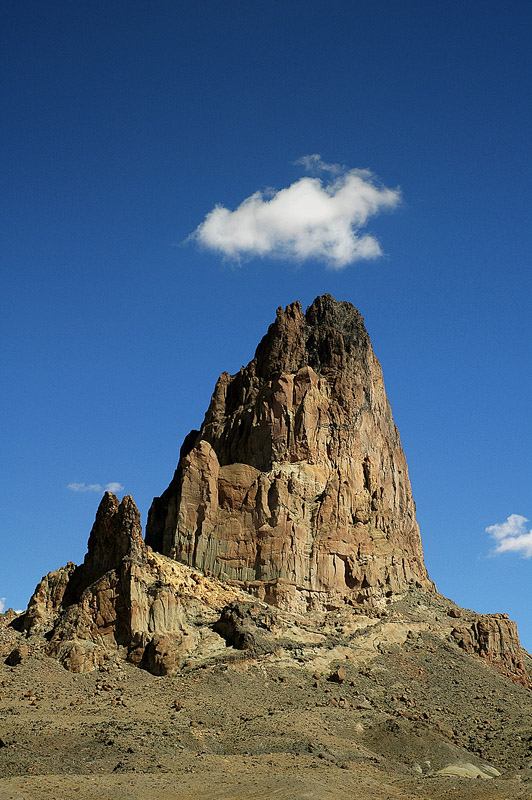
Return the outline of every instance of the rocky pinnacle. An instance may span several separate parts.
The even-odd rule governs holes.
[[[300,611],[328,604],[336,599],[381,602],[414,584],[429,587],[405,457],[385,390],[380,366],[375,356],[361,314],[350,304],[325,295],[317,298],[304,314],[299,301],[277,311],[277,317],[258,346],[253,360],[236,375],[221,373],[200,431],[192,431],[184,441],[175,475],[167,490],[151,504],[145,540],[155,550],[221,579],[238,582],[259,597],[286,609]]]

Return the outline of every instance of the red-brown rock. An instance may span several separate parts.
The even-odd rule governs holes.
[[[17,666],[21,664],[28,655],[28,649],[25,645],[21,644],[16,646],[9,654],[5,661],[8,666]]]
[[[343,683],[346,678],[346,671],[344,667],[340,667],[333,672],[329,677],[329,682],[339,683]]]
[[[496,668],[503,674],[527,688],[532,688],[532,684],[525,666],[522,655],[523,649],[520,642],[516,623],[508,618],[507,614],[491,614],[487,615],[479,615],[470,625],[452,629],[452,636],[462,649],[469,653],[476,654]]]

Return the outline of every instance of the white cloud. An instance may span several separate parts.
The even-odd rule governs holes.
[[[318,154],[314,154],[298,160],[307,170],[331,173],[328,182],[318,177],[303,177],[286,188],[279,190],[258,191],[246,199],[233,211],[219,204],[210,212],[190,237],[202,245],[223,255],[237,260],[248,257],[275,257],[301,261],[308,259],[322,259],[332,268],[341,269],[358,260],[374,259],[382,255],[380,244],[373,235],[361,232],[370,217],[384,210],[394,209],[401,201],[400,191],[379,186],[369,170],[347,169],[341,166],[323,162]]]
[[[109,491],[114,493],[118,493],[124,491],[124,486],[117,482],[111,482],[107,484],[104,487],[106,491]]]
[[[71,483],[66,487],[75,492],[99,492],[103,491],[103,486],[99,484],[72,483]]]
[[[492,552],[496,554],[504,552],[516,552],[525,558],[532,558],[532,529],[528,531],[526,523],[530,521],[525,517],[518,514],[511,514],[505,522],[493,525],[486,528],[486,532],[495,539],[497,543]]]
[[[96,492],[100,493],[106,491],[110,491],[114,493],[122,492],[124,490],[124,486],[117,482],[111,482],[104,485],[97,483],[88,484],[81,482],[76,482],[68,484],[67,488],[75,492]]]
[[[336,164],[331,164],[324,162],[319,154],[310,154],[302,157],[294,162],[295,165],[301,165],[309,172],[321,172],[319,171],[329,172],[332,174],[339,174],[347,171],[346,167]]]

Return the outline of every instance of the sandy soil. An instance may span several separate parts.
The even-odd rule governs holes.
[[[408,598],[363,636],[355,634],[359,621],[349,614],[332,616],[320,630],[335,630],[326,647],[300,647],[255,657],[228,647],[224,656],[187,664],[173,676],[157,677],[113,657],[101,671],[73,675],[35,646],[19,665],[10,668],[3,660],[23,635],[0,623],[0,799],[164,800],[221,799],[356,800],[530,800],[532,796],[532,693],[503,677],[479,659],[465,654],[448,640],[441,605],[445,599]],[[442,776],[437,772],[449,766],[481,771],[484,777]],[[328,679],[339,665],[346,671],[340,684]]]

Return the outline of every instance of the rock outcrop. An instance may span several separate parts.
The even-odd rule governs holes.
[[[6,665],[20,669],[42,650],[74,673],[106,668],[110,660],[126,660],[157,675],[230,659],[291,660],[340,684],[346,680],[346,663],[365,664],[378,656],[422,646],[421,634],[438,638],[478,657],[524,687],[531,688],[529,656],[520,647],[516,625],[504,615],[473,615],[438,595],[426,572],[405,457],[384,388],[382,374],[360,315],[349,303],[338,303],[328,295],[316,299],[304,314],[298,302],[280,310],[249,365],[233,376],[221,374],[201,429],[187,435],[172,483],[150,510],[146,540],[142,536],[140,516],[132,498],[105,493],[89,537],[87,554],[82,565],[69,564],[43,577],[22,617],[8,611],[10,631],[2,646]]]
[[[88,551],[83,564],[77,568],[72,563],[45,576],[39,584],[19,625],[30,637],[34,634],[46,634],[48,655],[58,658],[65,667],[74,672],[85,672],[100,667],[110,657],[124,658],[161,676],[180,667],[186,655],[201,648],[201,623],[211,624],[218,618],[222,608],[239,597],[235,590],[218,585],[189,569],[149,550],[143,542],[139,513],[131,496],[125,496],[121,503],[108,491],[101,501],[89,539]]]
[[[192,431],[185,440],[174,478],[162,496],[154,500],[148,519],[146,541],[153,549],[223,580],[236,581],[260,598],[287,610],[302,611],[343,600],[379,602],[415,584],[429,587],[406,462],[384,387],[381,369],[373,351],[361,316],[352,305],[327,295],[317,298],[304,314],[298,301],[277,312],[277,317],[258,347],[254,359],[236,375],[221,374],[200,431]]]
[[[532,682],[525,666],[523,656],[523,649],[520,642],[516,623],[508,618],[506,614],[478,615],[471,624],[453,628],[452,636],[459,646],[468,653],[478,655],[503,674],[526,688],[532,688]]]
[[[276,639],[275,632],[282,629],[282,625],[276,616],[275,609],[254,603],[235,601],[224,608],[219,619],[212,628],[231,646],[238,650],[248,650],[254,657],[274,652],[284,646],[291,646],[291,642],[287,640]]]

